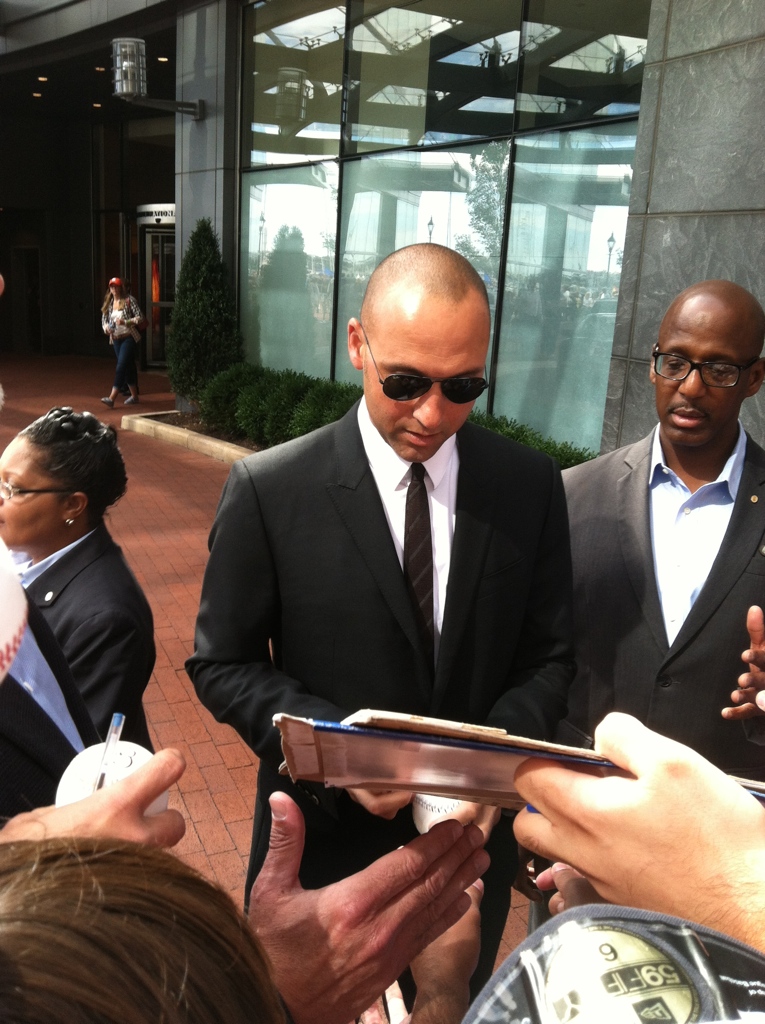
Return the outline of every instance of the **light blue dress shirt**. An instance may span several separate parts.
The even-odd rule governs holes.
[[[719,550],[730,521],[743,470],[747,436],[739,423],[739,433],[735,447],[717,479],[703,485],[693,493],[666,464],[657,427],[654,434],[649,479],[651,530],[655,574],[669,645],[673,643],[704,584]]]
[[[70,713],[60,687],[31,630],[27,626],[15,659],[9,672],[47,714],[78,752],[83,749],[84,745]],[[79,544],[85,536],[33,565],[26,555],[17,555],[14,559],[23,587],[27,586],[60,558]]]
[[[59,685],[32,632],[31,628],[27,626],[17,653],[10,669],[10,674],[33,698],[70,742],[76,751],[82,751],[84,745],[70,713]]]

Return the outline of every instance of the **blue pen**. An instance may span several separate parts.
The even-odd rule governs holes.
[[[102,788],[105,781],[106,771],[110,763],[112,755],[120,738],[121,733],[124,725],[125,718],[124,714],[118,713],[114,713],[107,735],[101,760],[98,773],[93,788],[94,793]]]

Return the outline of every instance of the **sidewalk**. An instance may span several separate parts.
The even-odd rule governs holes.
[[[229,466],[212,458],[132,432],[120,430],[120,442],[128,472],[128,492],[108,516],[108,526],[146,593],[154,614],[157,662],[144,702],[155,747],[173,746],[182,750],[188,766],[170,800],[186,817],[187,833],[175,851],[188,863],[229,891],[240,903],[249,852],[258,760],[231,727],[217,723],[198,701],[182,665],[193,649],[194,626],[207,552],[207,537]],[[18,431],[54,405],[71,405],[78,411],[87,409],[119,429],[124,413],[155,412],[175,408],[166,375],[155,370],[140,375],[141,401],[139,407],[105,407],[98,398],[108,393],[113,375],[113,360],[78,357],[2,357],[0,380],[6,392],[6,407],[0,415],[0,446],[4,447]],[[526,934],[526,901],[515,892],[500,955],[501,960]]]

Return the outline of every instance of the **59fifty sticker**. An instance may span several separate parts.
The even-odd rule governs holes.
[[[549,960],[545,981],[545,1002],[562,1024],[604,1024],[633,1024],[653,1022],[668,1024],[689,1024],[699,1020],[701,1001],[697,990],[679,963],[664,949],[617,926],[592,924],[584,926],[575,924],[571,935],[566,936],[567,924],[561,927],[560,944]]]

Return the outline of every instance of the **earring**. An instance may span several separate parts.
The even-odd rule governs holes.
[[[74,520],[70,518],[65,520],[66,525],[69,526],[73,525],[74,521]]]

